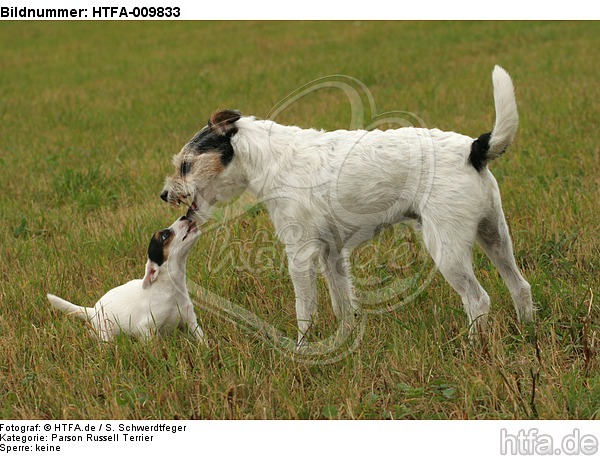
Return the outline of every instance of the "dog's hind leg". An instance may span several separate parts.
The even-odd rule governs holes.
[[[477,332],[484,335],[487,327],[487,316],[489,312],[490,304],[489,296],[479,283],[474,274],[472,260],[472,251],[475,235],[475,226],[470,231],[469,222],[461,220],[462,226],[457,220],[433,223],[423,216],[423,237],[428,250],[443,276],[448,282],[460,295],[470,323],[470,334]]]
[[[498,270],[501,276],[505,282],[511,294],[519,321],[526,323],[533,321],[533,308],[531,290],[529,283],[522,276],[517,266],[513,253],[512,243],[506,221],[500,204],[496,204],[495,212],[482,220],[479,224],[477,232],[477,239],[486,254]]]
[[[321,251],[320,260],[322,269],[329,291],[334,315],[345,323],[352,325],[354,321],[357,309],[354,297],[348,261],[348,253],[345,251],[338,252],[334,247],[329,246]]]

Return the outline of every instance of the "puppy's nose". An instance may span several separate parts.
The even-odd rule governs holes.
[[[161,199],[166,202],[168,202],[168,192],[169,191],[165,190],[160,194]]]

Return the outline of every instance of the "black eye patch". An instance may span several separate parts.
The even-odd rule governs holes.
[[[158,232],[153,235],[150,241],[148,249],[148,258],[159,266],[163,264],[165,260],[164,255],[164,249],[165,245],[172,236],[172,232],[169,228]]]
[[[237,127],[230,130],[226,135],[222,135],[215,132],[208,128],[205,128],[199,132],[189,141],[188,146],[193,152],[195,154],[199,155],[205,153],[219,153],[222,164],[226,166],[230,163],[233,158],[234,152],[231,142],[231,138],[237,131]]]
[[[185,177],[191,170],[192,163],[188,161],[182,161],[180,167],[180,173],[182,177]]]

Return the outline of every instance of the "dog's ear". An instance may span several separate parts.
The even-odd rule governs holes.
[[[237,129],[234,124],[238,120],[242,117],[242,113],[236,110],[220,110],[212,114],[208,122],[208,125],[212,131],[220,135],[230,136],[235,133]]]
[[[154,282],[157,278],[159,274],[159,266],[155,263],[150,260],[148,260],[146,264],[145,276],[144,276],[142,284],[142,288],[145,289],[149,288]]]

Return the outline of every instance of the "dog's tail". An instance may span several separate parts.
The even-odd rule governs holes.
[[[492,132],[483,134],[472,143],[469,159],[470,163],[480,172],[487,164],[487,163],[503,154],[512,142],[516,133],[518,125],[518,115],[512,80],[506,71],[499,66],[495,66],[492,76],[494,95],[496,118],[495,124]]]
[[[78,318],[89,321],[91,317],[89,310],[94,310],[88,308],[75,305],[61,298],[51,294],[47,294],[47,297],[51,304],[57,309],[68,314],[73,315]]]

